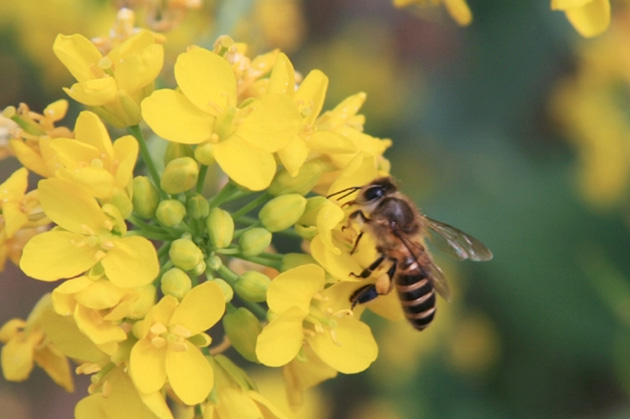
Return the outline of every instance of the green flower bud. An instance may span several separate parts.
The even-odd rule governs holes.
[[[234,222],[229,212],[216,207],[211,209],[207,218],[206,219],[206,227],[208,232],[210,243],[214,249],[220,249],[229,246],[233,238],[234,230]]]
[[[307,195],[319,180],[323,172],[323,166],[321,162],[317,161],[310,161],[303,165],[296,176],[291,176],[286,169],[279,170],[268,189],[268,192],[275,196],[295,193],[301,195]]]
[[[234,348],[247,360],[253,362],[258,362],[255,352],[257,338],[262,330],[260,322],[255,315],[245,308],[241,307],[235,310],[229,311],[223,318],[223,324],[225,332]]]
[[[129,197],[126,193],[120,190],[115,190],[112,197],[110,200],[110,203],[117,207],[120,212],[123,219],[127,219],[131,214],[133,210],[133,206],[132,202]]]
[[[239,239],[239,245],[241,253],[246,256],[251,257],[256,256],[265,251],[271,243],[272,239],[272,234],[267,230],[263,228],[253,228],[243,233]]]
[[[225,300],[226,303],[231,301],[233,297],[234,293],[234,291],[230,285],[224,280],[220,278],[214,278],[216,279],[212,279],[221,289],[223,293]]]
[[[177,225],[181,223],[183,219],[186,215],[186,209],[183,203],[177,200],[173,199],[169,199],[161,202],[158,206],[155,215],[159,222],[166,226],[172,227]]]
[[[208,258],[207,263],[208,267],[212,270],[215,271],[219,269],[222,265],[222,261],[220,257],[216,255],[212,255],[212,256]]]
[[[201,163],[208,166],[212,165],[215,161],[213,151],[213,145],[210,143],[203,143],[195,148],[194,155],[195,159]]]
[[[205,273],[206,271],[207,266],[205,260],[203,260],[198,264],[190,271],[192,275],[194,275],[196,277],[201,275]]]
[[[157,207],[160,201],[159,193],[147,176],[138,176],[133,179],[133,196],[132,200],[133,206],[133,211],[143,218],[153,218]]]
[[[188,214],[194,219],[200,219],[204,218],[208,216],[210,210],[209,203],[203,195],[197,193],[188,197],[186,204]]]
[[[192,157],[182,157],[173,160],[168,163],[165,169],[160,182],[162,189],[169,194],[178,194],[192,189],[196,184],[199,173],[199,168],[197,163]]]
[[[182,238],[173,241],[169,250],[169,255],[174,265],[185,271],[193,270],[199,263],[203,261],[204,256],[202,251],[198,248],[192,240],[186,238]]]
[[[188,291],[190,291],[192,285],[190,277],[185,272],[178,268],[171,268],[162,275],[161,282],[161,291],[166,295],[171,295],[181,300]]]
[[[316,226],[317,216],[321,207],[328,202],[328,199],[322,196],[316,196],[307,199],[306,207],[303,214],[300,218],[297,223],[306,226]]]
[[[254,302],[263,302],[266,298],[266,293],[271,281],[267,276],[259,272],[253,271],[248,271],[239,277],[234,286],[234,290],[243,300]]]
[[[305,239],[310,240],[316,236],[319,232],[317,226],[305,226],[298,224],[297,223],[294,227],[296,233],[301,237]]]
[[[166,147],[164,158],[164,165],[166,166],[170,162],[178,158],[187,157],[193,157],[194,153],[193,150],[192,145],[184,144],[177,143],[169,141]]]
[[[283,272],[290,269],[303,265],[313,263],[317,263],[311,255],[300,253],[289,253],[284,256],[282,260],[281,271]]]
[[[307,199],[298,194],[288,194],[276,197],[263,206],[258,215],[258,217],[265,228],[272,232],[280,231],[289,228],[297,222],[303,214],[306,207]]]

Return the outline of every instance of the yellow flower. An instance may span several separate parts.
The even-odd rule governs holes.
[[[41,367],[55,382],[69,392],[75,391],[69,363],[67,359],[47,338],[41,324],[42,315],[50,306],[50,294],[45,294],[36,305],[26,321],[19,319],[9,320],[0,330],[0,342],[4,343],[1,354],[1,365],[5,379],[12,381],[22,381],[28,378],[35,362]]]
[[[113,344],[124,341],[127,337],[127,332],[119,325],[123,318],[134,319],[143,318],[151,307],[155,297],[155,288],[151,285],[127,289],[118,287],[104,277],[91,278],[85,275],[61,283],[52,293],[52,298],[55,311],[59,314],[65,316],[72,315],[78,329],[94,343],[106,352],[110,352]]]
[[[219,286],[212,282],[206,282],[199,285],[186,294],[180,303],[175,297],[168,295],[164,297],[150,310],[145,319],[136,325],[139,340],[132,348],[130,358],[130,374],[137,388],[143,393],[148,394],[160,390],[167,380],[176,395],[185,403],[191,405],[202,402],[213,388],[214,378],[212,369],[199,348],[210,344],[211,338],[203,332],[220,320],[225,310],[225,304],[223,294]]]
[[[92,112],[84,111],[78,116],[75,127],[75,139],[67,138],[57,138],[48,143],[61,167],[56,170],[56,176],[81,187],[103,202],[109,202],[115,195],[124,196],[131,206],[129,194],[126,190],[131,181],[138,154],[138,145],[136,140],[130,135],[123,136],[112,143],[106,128],[99,118]]]
[[[610,0],[551,0],[551,9],[564,11],[567,18],[576,30],[584,37],[592,37],[600,34],[606,30],[610,23]]]
[[[277,315],[263,330],[257,340],[256,353],[259,361],[268,366],[281,366],[289,364],[297,355],[306,343],[322,361],[335,370],[345,373],[355,373],[365,370],[377,357],[377,346],[369,327],[354,317],[349,309],[350,305],[347,287],[338,287],[344,283],[333,285],[325,289],[324,269],[316,265],[308,264],[289,270],[279,275],[272,281],[267,294],[267,301],[271,312]]]
[[[55,54],[68,69],[77,81],[71,88],[64,88],[65,92],[75,100],[89,107],[105,120],[117,127],[124,127],[138,124],[141,120],[140,103],[153,89],[153,83],[162,68],[164,51],[162,46],[155,43],[154,37],[149,31],[143,30],[127,39],[103,56],[94,44],[81,35],[58,35],[53,46]]]
[[[74,412],[77,419],[134,419],[138,418],[149,419],[172,419],[173,416],[162,394],[156,391],[150,394],[142,394],[137,390],[128,374],[124,372],[125,367],[121,365],[108,372],[105,376],[100,379],[99,385],[100,391],[95,392],[78,402]]]
[[[465,0],[431,0],[430,4],[436,4],[443,3],[451,17],[461,26],[465,26],[471,23],[472,19],[472,14]],[[393,0],[394,6],[400,8],[415,5],[424,6],[429,2],[426,0]]]
[[[23,202],[28,184],[28,172],[24,167],[14,172],[4,183],[0,184],[0,228],[4,230],[7,238],[11,238],[15,233],[29,222],[28,215],[24,210],[23,206]]]
[[[264,397],[256,391],[250,379],[243,370],[239,368],[223,355],[219,355],[209,359],[215,375],[215,389],[211,398],[205,405],[203,409],[203,419],[217,418],[221,419],[242,418],[276,418],[283,419],[287,417]]]
[[[41,205],[47,216],[60,227],[33,237],[25,246],[20,264],[21,269],[29,276],[45,281],[53,281],[63,278],[70,278],[83,273],[100,262],[107,277],[116,285],[122,287],[129,287],[145,285],[154,280],[158,273],[159,267],[156,250],[148,239],[138,236],[124,237],[126,233],[126,226],[115,207],[106,204],[107,214],[98,204],[95,199],[82,189],[69,182],[59,179],[46,179],[39,182],[38,188]]]
[[[349,273],[359,273],[376,259],[375,244],[372,237],[368,235],[363,236],[355,253],[350,254],[358,233],[355,229],[346,228],[347,224],[346,215],[341,206],[343,202],[338,203],[328,202],[320,207],[316,217],[317,233],[312,240],[310,246],[311,254],[325,270],[340,281],[355,280]],[[341,172],[326,194],[334,193],[349,187],[365,185],[379,176],[382,173],[376,170],[373,156],[368,154],[360,153]]]
[[[157,134],[171,141],[184,144],[197,144],[196,157],[203,164],[212,163],[208,151],[225,173],[237,183],[251,190],[261,190],[269,186],[276,170],[276,164],[273,154],[287,145],[300,127],[300,118],[294,103],[284,94],[269,94],[257,99],[251,99],[242,104],[237,103],[237,84],[233,69],[225,59],[211,51],[195,47],[179,56],[175,65],[175,76],[180,90],[161,89],[155,92],[142,102],[142,114],[146,121]]]
[[[72,133],[67,127],[56,127],[55,123],[63,119],[67,112],[68,104],[67,100],[58,100],[47,106],[41,114],[31,111],[26,104],[20,104],[18,108],[8,107],[2,112],[4,116],[10,118],[17,123],[20,128],[11,132],[10,148],[23,166],[43,177],[52,177],[57,166],[57,162],[49,146],[52,138],[61,137],[72,138]]]

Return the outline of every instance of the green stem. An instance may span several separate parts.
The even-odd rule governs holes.
[[[267,310],[263,307],[260,304],[243,300],[241,300],[243,303],[258,319],[263,321],[267,321]]]
[[[216,207],[227,201],[230,197],[238,191],[237,186],[231,182],[228,182],[216,195],[209,200],[209,204],[211,208]]]
[[[265,192],[235,212],[232,217],[235,221],[252,210],[260,206],[264,203],[269,200],[269,193]]]
[[[139,145],[140,153],[145,164],[149,172],[150,176],[160,195],[163,199],[167,197],[166,193],[161,189],[160,182],[160,177],[153,161],[151,157],[145,140],[139,125],[134,125],[127,128],[129,133],[135,137]]]
[[[257,256],[247,256],[240,254],[235,257],[265,266],[273,268],[280,271],[282,265],[282,261],[276,261],[268,259],[263,257]]]
[[[196,193],[201,193],[203,189],[203,187],[208,169],[208,165],[201,165],[199,172],[198,177],[196,188]]]

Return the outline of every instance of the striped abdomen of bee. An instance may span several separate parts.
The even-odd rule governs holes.
[[[404,263],[400,263],[394,277],[394,282],[405,316],[416,330],[422,330],[429,326],[435,315],[436,309],[436,299],[434,287],[428,276],[416,261],[407,259]]]

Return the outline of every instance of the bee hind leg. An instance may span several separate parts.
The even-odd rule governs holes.
[[[350,296],[351,306],[352,310],[358,304],[363,304],[368,302],[378,297],[380,294],[378,293],[374,284],[370,284],[359,288]]]

